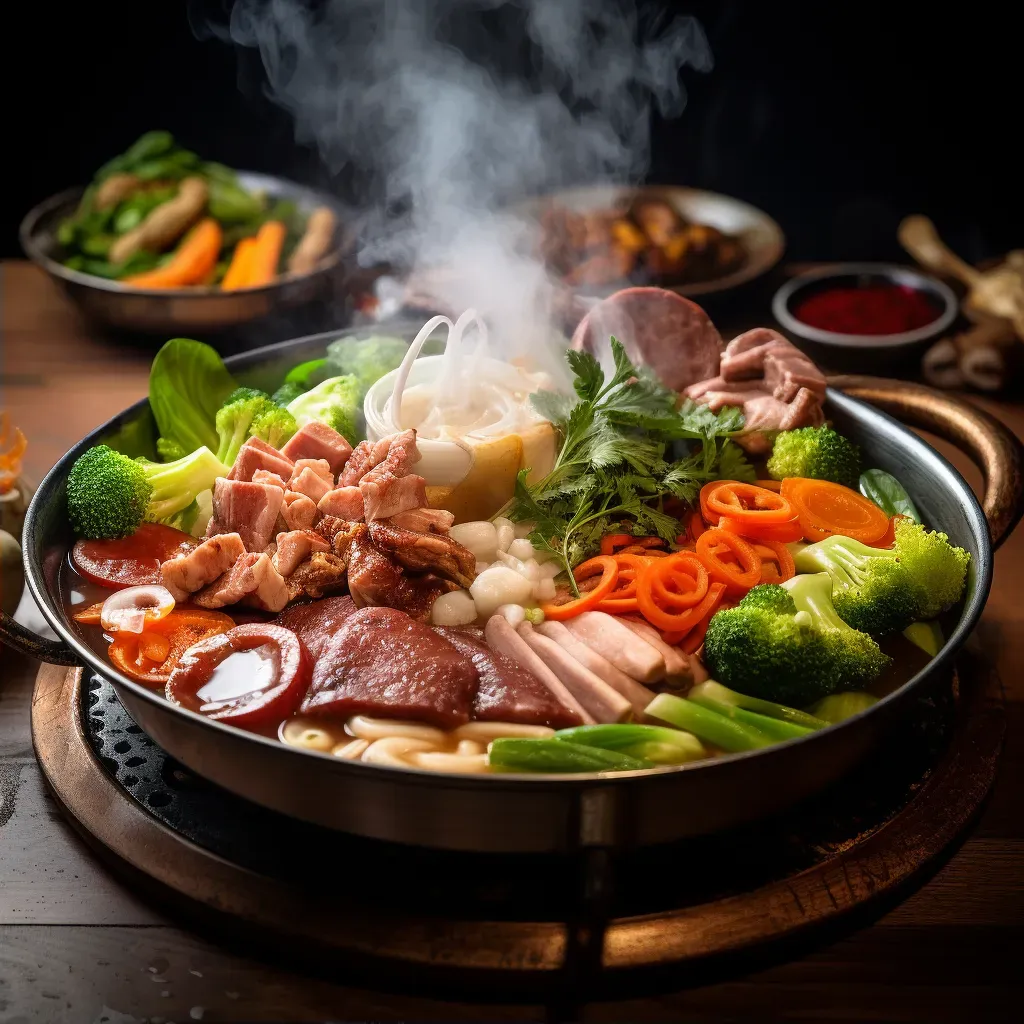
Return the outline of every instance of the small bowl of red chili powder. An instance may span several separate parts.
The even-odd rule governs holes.
[[[772,309],[774,317],[787,332],[810,342],[853,349],[883,349],[904,348],[935,339],[950,327],[959,312],[956,296],[944,283],[915,269],[886,264],[858,263],[839,265],[802,274],[792,279],[775,294]]]

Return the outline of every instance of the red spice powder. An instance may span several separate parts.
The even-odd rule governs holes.
[[[884,335],[901,333],[917,329],[935,321],[941,313],[925,293],[905,285],[885,284],[873,284],[861,287],[836,287],[816,293],[797,303],[793,311],[796,318],[809,326],[836,333],[852,335]]]

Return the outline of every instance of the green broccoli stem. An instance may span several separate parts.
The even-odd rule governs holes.
[[[798,611],[809,614],[817,628],[825,627],[841,631],[852,630],[839,616],[834,607],[832,600],[832,581],[827,572],[798,575],[780,585],[790,593]]]
[[[701,693],[695,694],[691,691],[687,698],[691,701],[741,724],[755,728],[778,743],[807,735],[815,730],[808,727],[753,712],[729,703],[720,703]]]
[[[651,761],[656,764],[675,764],[684,763],[707,756],[705,749],[697,738],[691,733],[659,726],[630,723],[617,724],[602,724],[564,729],[556,732],[555,739],[615,751]]]
[[[857,587],[863,586],[867,580],[872,559],[897,560],[897,553],[892,549],[870,547],[857,540],[843,536],[833,536],[794,552],[794,563],[798,573],[816,573],[827,572],[839,578],[842,585]]]
[[[553,773],[591,773],[613,771],[630,771],[653,767],[652,763],[629,755],[592,746],[586,746],[557,739],[511,738],[498,738],[489,745],[488,762],[491,766],[507,770]]]
[[[732,719],[723,714],[688,700],[662,692],[645,709],[645,714],[692,733],[700,739],[728,752],[743,752],[772,745],[774,739],[759,728]]]
[[[146,479],[152,489],[146,512],[146,520],[159,522],[170,518],[188,507],[200,492],[211,489],[218,478],[227,476],[230,470],[205,446],[184,457],[168,464],[139,460]]]

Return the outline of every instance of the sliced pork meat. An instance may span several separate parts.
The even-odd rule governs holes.
[[[414,531],[395,526],[393,520],[375,519],[368,524],[369,536],[376,547],[404,567],[415,572],[429,572],[452,579],[467,588],[475,578],[476,557],[472,552],[447,535]]]
[[[200,607],[214,609],[235,604],[245,599],[259,608],[274,612],[281,611],[289,600],[288,590],[283,579],[274,567],[269,556],[262,552],[250,552],[240,556],[229,570],[194,596],[193,602]]]
[[[409,475],[397,477],[389,473],[377,474],[376,468],[360,482],[359,486],[363,499],[364,516],[367,521],[391,517],[426,506],[425,479],[417,475]]]
[[[356,445],[338,478],[338,486],[356,486],[364,475],[387,457],[391,441],[390,436],[375,442],[365,440]]]
[[[324,496],[331,491],[334,485],[332,479],[325,480],[322,474],[307,466],[300,468],[298,464],[288,484],[289,489],[293,492],[303,494],[308,497],[315,503],[319,502]],[[323,465],[327,465],[325,461]]]
[[[473,699],[478,687],[478,674],[471,659],[429,627],[392,608],[365,608],[352,614],[330,640],[315,665],[312,682],[300,708],[301,714],[347,718],[356,714],[426,722],[448,730],[469,722]]]
[[[281,476],[279,474],[263,469],[256,469],[252,476],[251,482],[270,486],[283,487]]]
[[[728,381],[719,375],[697,383],[685,389],[684,394],[695,401],[700,400],[707,404],[711,403],[703,397],[713,392],[717,394],[729,393],[741,396],[750,392],[761,391],[764,386],[762,380],[736,381]],[[742,404],[743,398],[741,397],[738,401],[731,404]]]
[[[307,530],[313,527],[317,519],[317,505],[308,496],[292,491],[285,491],[281,512],[281,516],[289,530]]]
[[[316,459],[302,458],[295,461],[292,480],[304,470],[310,470],[332,488],[334,485],[336,475],[332,473],[328,459]],[[294,486],[290,484],[290,489],[297,490]]]
[[[746,422],[746,431],[767,431],[790,430],[805,426],[817,426],[824,422],[824,416],[820,402],[815,394],[808,389],[800,388],[792,402],[787,403],[771,395],[762,395],[749,400],[744,407]]]
[[[389,521],[392,526],[422,533],[447,534],[454,523],[455,516],[447,510],[422,507],[403,512],[391,517]]]
[[[202,589],[226,572],[246,551],[239,533],[228,533],[207,539],[190,551],[162,563],[161,570],[164,585],[179,603],[189,594]]]
[[[251,481],[255,480],[255,473],[260,470],[274,474],[278,479],[278,486],[285,487],[293,471],[293,464],[291,459],[258,438],[251,437],[242,445],[228,478],[232,480]]]
[[[319,534],[311,529],[277,534],[276,550],[272,558],[275,567],[282,576],[290,576],[312,553],[330,551],[330,544]]]
[[[271,541],[284,501],[284,488],[276,486],[222,478],[216,480],[213,493],[213,515],[207,530],[207,537],[234,532],[239,534],[247,551],[262,552]]]
[[[357,528],[363,524],[353,522],[329,515],[324,515],[318,521],[315,529],[332,547],[335,553],[343,557],[347,555],[348,547],[353,537],[360,534]]]
[[[306,459],[327,461],[332,477],[338,474],[352,453],[352,447],[344,437],[325,424],[315,421],[303,425],[281,449],[281,454],[293,462]]]
[[[317,507],[320,514],[348,521],[361,521],[364,517],[364,506],[362,492],[359,486],[342,486],[330,490],[319,499]]]
[[[311,554],[309,558],[301,563],[285,580],[291,601],[304,597],[319,598],[326,594],[340,592],[347,584],[347,567],[344,559],[330,552],[316,551]]]
[[[727,346],[721,360],[720,375],[726,381],[763,379],[765,390],[781,401],[791,403],[801,387],[807,388],[821,400],[825,397],[826,381],[824,376],[809,357],[776,331],[766,328],[758,328],[741,334]]]
[[[274,621],[296,633],[308,649],[314,661],[318,660],[328,642],[357,609],[349,596],[326,597],[309,603],[293,605],[281,612]]]
[[[572,347],[599,355],[606,351],[611,335],[621,341],[633,363],[648,366],[666,387],[679,390],[717,375],[723,340],[702,308],[677,294],[660,288],[630,288],[618,292],[594,306],[581,321],[572,337]]]
[[[378,549],[371,541],[365,524],[349,524],[349,530],[336,536],[335,551],[339,550],[338,537],[347,541],[344,557],[348,567],[348,586],[357,607],[382,606],[401,609],[414,618],[424,620],[428,619],[432,604],[439,596],[458,588],[456,584],[431,574],[417,575],[409,573]]]
[[[548,726],[557,729],[583,724],[579,714],[558,701],[548,687],[510,657],[492,649],[486,642],[482,630],[471,628],[435,627],[436,631],[473,662],[479,677],[478,687],[472,703],[471,718],[477,720]]]

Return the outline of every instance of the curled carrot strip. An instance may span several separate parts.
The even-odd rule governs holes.
[[[673,609],[686,609],[694,607],[701,601],[707,592],[709,581],[708,571],[695,553],[679,552],[652,568],[651,588],[653,597],[661,604]]]
[[[847,536],[870,545],[884,537],[890,526],[889,517],[875,504],[851,489],[828,481],[803,478],[786,478],[782,484],[781,496],[788,499],[797,515],[805,536],[808,540],[820,540],[835,534]]]
[[[756,481],[756,485],[763,488],[777,492],[781,491],[781,481],[769,478],[764,479],[759,479]]]
[[[713,583],[709,588],[708,600],[705,613],[693,628],[678,642],[685,653],[693,654],[702,646],[711,618],[722,608],[726,587],[720,583]]]
[[[578,583],[599,576],[597,584],[578,598],[569,600],[564,603],[546,602],[540,605],[545,617],[558,622],[577,616],[585,611],[593,609],[612,593],[618,580],[619,570],[614,557],[599,555],[583,563],[575,569],[573,574]]]
[[[720,528],[755,541],[774,541],[786,543],[801,540],[803,536],[803,531],[799,519],[795,517],[787,522],[783,523],[766,524],[737,519],[722,515],[718,524]]]
[[[737,535],[715,527],[707,531],[697,541],[696,554],[707,570],[709,576],[712,580],[723,583],[730,592],[740,592],[748,590],[760,581],[761,562],[750,543]],[[727,560],[728,555],[732,555],[734,560]]]
[[[774,541],[758,541],[753,544],[755,552],[761,560],[761,583],[782,583],[792,578],[795,574],[795,565],[793,557],[787,546],[783,543]]]
[[[794,516],[793,508],[784,495],[752,484],[739,482],[719,482],[708,491],[704,501],[709,513],[717,517],[726,516],[736,519],[764,524],[782,523],[791,520]]]

